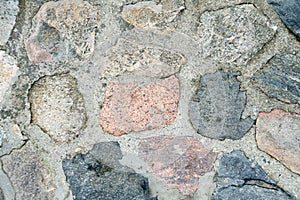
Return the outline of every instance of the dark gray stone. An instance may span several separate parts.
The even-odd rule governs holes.
[[[300,104],[300,58],[296,56],[292,55],[276,55],[267,62],[263,69],[258,71],[254,74],[252,79],[252,83],[264,92],[264,93],[270,97],[275,98],[281,101],[291,103],[295,103]]]
[[[4,194],[1,188],[0,189],[0,200],[5,200]]]
[[[284,23],[296,36],[299,41],[300,39],[300,1],[298,0],[268,0],[268,3],[271,4]]]
[[[250,117],[243,119],[241,117],[243,111],[246,103],[246,92],[240,90],[240,83],[237,79],[238,73],[229,73],[217,71],[219,72],[204,75],[201,79],[199,85],[199,89],[190,103],[189,109],[190,117],[193,127],[202,135],[207,137],[221,140],[226,138],[233,139],[239,139],[245,135],[252,126],[254,122]]]
[[[123,200],[131,199],[136,200],[153,200],[157,198],[149,198],[149,192],[148,179],[136,173],[130,168],[120,165],[119,160],[123,157],[118,142],[104,142],[95,145],[87,154],[79,154],[71,159],[64,159],[62,165],[68,182],[72,191],[73,198],[82,200],[86,199],[91,200],[95,199],[116,200],[114,199]]]

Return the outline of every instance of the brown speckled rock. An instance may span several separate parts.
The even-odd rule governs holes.
[[[135,82],[128,83],[110,82],[106,89],[105,96],[105,100],[101,111],[100,122],[105,132],[118,136],[134,131],[140,131],[153,129],[157,129],[170,124],[174,121],[177,115],[179,96],[179,80],[174,76],[170,77],[140,88]]]
[[[269,113],[260,112],[258,117],[256,125],[257,126],[256,133],[256,137],[257,143],[259,148],[272,156],[284,164],[288,168],[292,171],[296,173],[300,174],[300,145],[299,147],[300,139],[300,116],[296,114],[289,113],[282,110],[276,109]]]
[[[144,161],[148,163],[149,171],[165,182],[169,189],[178,189],[181,194],[192,196],[198,188],[199,184],[199,177],[205,173],[210,171],[216,158],[217,154],[206,148],[198,141],[190,137],[181,136],[177,137],[173,136],[158,136],[145,139],[140,143],[139,150],[139,155]]]

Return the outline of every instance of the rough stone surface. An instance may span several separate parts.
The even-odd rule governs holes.
[[[202,49],[203,56],[210,57],[219,62],[230,63],[234,62],[238,64],[245,64],[263,47],[265,43],[269,42],[275,34],[275,30],[273,30],[269,24],[269,20],[263,15],[251,4],[244,4],[222,9],[215,11],[206,11],[200,18],[200,23],[198,27],[198,36],[200,39],[200,45]]]
[[[272,5],[284,23],[296,36],[299,41],[300,39],[300,2],[297,0],[284,0],[286,1],[280,0],[268,0],[268,3]]]
[[[214,73],[204,75],[199,82],[199,89],[194,96],[189,106],[190,119],[194,128],[202,135],[208,137],[216,139],[223,139],[227,138],[232,139],[239,139],[245,135],[252,126],[254,122],[250,117],[243,119],[241,118],[246,102],[246,92],[240,90],[240,83],[237,79],[238,73],[230,73],[218,71]]]
[[[295,200],[295,198],[287,193],[277,186],[275,182],[271,179],[268,176],[262,168],[257,164],[249,160],[242,151],[235,150],[230,153],[226,154],[222,157],[220,161],[220,165],[216,175],[215,179],[217,186],[212,196],[211,200],[224,200],[237,199],[241,200],[254,199],[265,200],[263,199],[271,200],[275,199],[282,200]]]
[[[144,199],[150,200],[149,193],[148,179],[136,173],[131,169],[120,164],[119,161],[122,157],[122,153],[117,142],[104,142],[95,145],[87,154],[79,154],[70,159],[64,159],[62,164],[67,180],[70,185],[74,199],[101,199],[112,200],[116,199],[125,200],[131,199],[140,200]]]
[[[63,0],[54,2],[53,1],[43,4],[39,11],[32,20],[32,27],[30,33],[25,41],[25,45],[29,60],[33,63],[59,61],[66,62],[64,61],[83,60],[89,58],[92,54],[94,50],[95,36],[95,32],[97,28],[97,24],[98,16],[97,9],[85,1],[78,0],[74,1]]]
[[[2,189],[0,187],[0,198],[1,200],[5,200],[5,199]]]
[[[139,146],[139,156],[149,165],[149,171],[159,178],[163,180],[169,189],[178,189],[181,194],[192,196],[198,188],[199,184],[199,177],[212,169],[212,166],[216,158],[217,154],[204,147],[203,144],[191,137],[159,136],[148,138],[142,141]]]
[[[268,61],[264,67],[264,68],[258,71],[254,74],[252,79],[252,83],[260,89],[267,95],[270,97],[275,98],[281,101],[291,103],[295,103],[300,104],[300,58],[296,56],[292,55],[276,55]]]
[[[47,76],[43,77],[34,83],[30,90],[29,98],[30,106],[31,104],[32,123],[37,125],[55,141],[60,142],[67,142],[79,135],[81,129],[85,126],[86,120],[86,113],[83,99],[77,87],[77,80],[68,74],[58,74],[60,75]]]
[[[127,73],[143,76],[158,77],[166,77],[176,73],[180,70],[181,66],[186,63],[186,59],[181,55],[175,52],[166,49],[155,47],[149,47],[135,44],[127,40],[119,39],[117,44],[109,51],[107,55],[111,63],[103,67],[103,75],[115,76]]]
[[[104,130],[116,136],[122,135],[134,131],[140,131],[154,129],[158,129],[173,122],[177,116],[179,96],[179,80],[174,76],[170,77],[142,87],[138,87],[137,83],[134,82],[128,83],[110,82],[107,86],[105,94],[105,100],[101,111],[100,122]]]
[[[17,0],[4,0],[0,1],[0,14],[1,18],[0,19],[0,45],[5,45],[9,38],[12,30],[14,26],[19,9],[18,7],[19,1]]]
[[[269,113],[260,112],[256,124],[256,137],[257,143],[259,148],[274,157],[281,162],[287,167],[294,172],[300,174],[300,116],[296,114],[289,113],[282,110],[276,109]]]

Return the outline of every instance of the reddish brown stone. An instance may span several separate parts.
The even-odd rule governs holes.
[[[149,171],[154,174],[159,178],[163,180],[170,189],[178,189],[182,195],[193,195],[198,188],[199,182],[199,177],[205,173],[211,170],[217,154],[205,148],[202,143],[190,137],[160,136],[159,136],[146,139],[141,142],[139,148],[139,155],[144,161],[148,163]]]
[[[260,112],[257,121],[256,137],[257,143],[259,148],[272,156],[284,164],[288,168],[292,171],[296,173],[300,174],[300,120],[300,116],[296,114],[289,113],[281,110],[276,109],[269,113]]]
[[[177,115],[179,96],[179,80],[174,76],[171,77],[143,87],[138,87],[137,83],[133,82],[129,83],[110,82],[106,89],[104,105],[101,111],[100,122],[104,130],[116,136],[126,134],[132,131],[140,131],[144,130],[157,129],[170,124],[174,121]]]

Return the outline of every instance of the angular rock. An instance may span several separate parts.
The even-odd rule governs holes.
[[[133,74],[142,76],[157,77],[167,77],[178,72],[182,65],[186,63],[186,59],[180,54],[166,49],[155,47],[148,47],[140,45],[135,44],[124,39],[119,39],[117,43],[107,54],[108,57],[111,62],[103,68],[103,75],[116,76],[124,74]]]
[[[81,129],[85,126],[86,120],[86,115],[83,97],[80,93],[77,87],[77,80],[68,74],[57,74],[59,75],[48,76],[44,76],[34,83],[31,88],[29,94],[29,100],[31,107],[32,123],[37,125],[55,141],[58,142],[67,142],[79,135]]]
[[[225,200],[236,199],[245,200],[249,199],[270,200],[276,199],[281,200],[295,200],[296,198],[292,196],[278,187],[274,181],[270,179],[263,169],[257,164],[252,161],[248,160],[244,153],[240,151],[235,150],[230,153],[226,154],[222,157],[220,161],[220,165],[215,179],[217,186],[212,195],[212,200]]]
[[[191,137],[159,136],[148,138],[142,141],[139,146],[139,157],[147,163],[149,167],[149,171],[163,181],[169,189],[178,189],[181,194],[192,196],[198,188],[199,184],[199,177],[212,170],[213,164],[216,158],[217,154],[204,147],[203,144]]]
[[[51,1],[44,4],[32,20],[32,26],[30,33],[25,41],[25,45],[29,60],[33,63],[45,62],[83,60],[89,58],[92,54],[94,50],[95,36],[95,32],[97,28],[98,13],[97,9],[85,1],[77,0],[78,1],[61,0],[56,2]]]
[[[128,83],[110,82],[106,88],[104,104],[100,115],[100,122],[104,131],[106,131],[113,135],[118,136],[134,131],[135,132],[153,129],[158,129],[173,122],[177,116],[179,97],[179,80],[174,76],[170,77],[142,87],[138,87],[137,83],[133,82]]]
[[[197,31],[202,50],[203,57],[209,57],[217,61],[224,63],[229,63],[246,64],[251,58],[254,55],[268,42],[272,39],[276,31],[270,26],[268,18],[260,13],[252,4],[242,4],[244,5],[239,5],[214,11],[207,11],[202,14],[199,21],[198,31]]]
[[[0,41],[0,45],[5,45],[9,38],[12,30],[14,26],[19,9],[18,5],[20,1],[16,0],[2,0],[4,1],[0,1]]]
[[[296,114],[289,113],[282,110],[276,109],[269,113],[260,112],[256,124],[256,139],[258,147],[262,150],[274,157],[281,162],[288,168],[292,171],[296,173],[300,174],[300,145],[299,147],[300,139],[300,116]]]
[[[264,68],[258,71],[254,74],[252,79],[252,83],[270,97],[275,98],[281,101],[289,103],[295,103],[300,104],[300,58],[296,56],[292,55],[276,55],[268,61],[264,67]]]
[[[79,154],[70,159],[64,159],[62,164],[67,180],[70,185],[74,199],[98,199],[115,200],[113,199],[124,200],[133,199],[150,200],[149,193],[148,179],[136,173],[130,168],[120,165],[119,160],[123,158],[118,142],[104,142],[95,145],[87,154]]]
[[[268,3],[271,4],[281,19],[284,23],[296,36],[299,41],[300,41],[300,2],[297,0],[284,0],[286,1],[280,0],[268,0]]]
[[[227,138],[236,140],[244,136],[252,126],[254,122],[250,117],[243,119],[241,118],[246,102],[246,91],[240,91],[240,83],[237,79],[238,73],[228,73],[219,71],[211,74],[205,74],[201,79],[199,83],[199,89],[194,96],[189,105],[189,111],[190,119],[194,128],[202,135],[207,137],[221,140]]]

